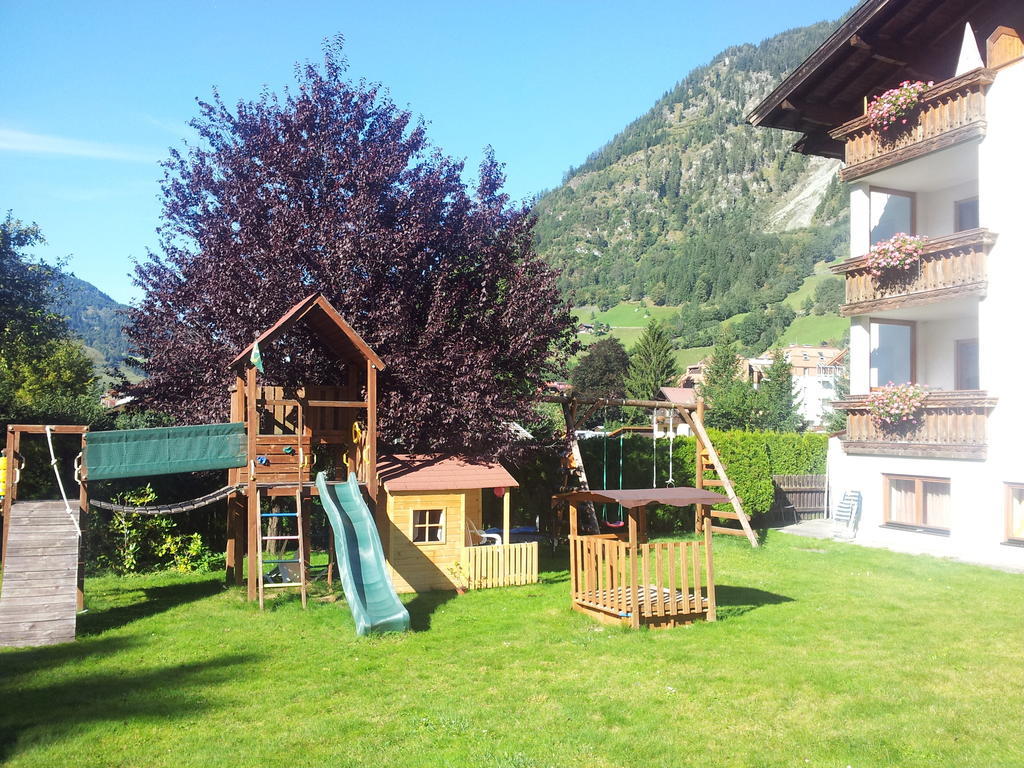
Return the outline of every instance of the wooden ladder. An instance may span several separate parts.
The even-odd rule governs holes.
[[[733,486],[726,473],[725,468],[708,434],[703,422],[704,403],[702,397],[698,402],[697,408],[694,412],[681,411],[684,419],[696,437],[695,488],[721,488],[723,493],[727,496],[732,507],[732,512],[714,510],[708,505],[698,505],[695,525],[697,533],[702,533],[704,523],[709,524],[712,532],[738,536],[746,536],[752,547],[759,547],[758,540]],[[715,517],[740,521],[740,529],[714,525],[713,521]],[[709,471],[717,474],[716,478],[704,477]]]
[[[300,489],[295,495],[295,512],[260,512],[260,544],[258,554],[258,593],[260,609],[264,608],[265,589],[276,589],[299,588],[303,609],[307,604],[307,576],[305,564],[305,546],[303,524],[301,515],[302,505],[302,494]],[[266,582],[264,568],[264,564],[276,565],[284,576],[286,570],[279,567],[283,565],[297,564],[298,581]],[[267,541],[296,542],[296,558],[268,558],[264,556]],[[295,519],[297,533],[281,535],[277,534],[267,535],[264,531],[264,523],[272,519]],[[262,510],[261,500],[257,491],[257,509]]]

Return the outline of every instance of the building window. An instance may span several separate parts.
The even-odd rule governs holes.
[[[913,193],[881,188],[871,188],[869,192],[870,218],[870,240],[871,244],[886,240],[898,233],[915,234],[916,223],[915,218],[915,197]]]
[[[870,384],[872,388],[884,387],[890,383],[901,384],[915,381],[916,333],[916,326],[914,322],[900,321],[872,321],[870,325]]]
[[[955,210],[955,228],[957,232],[977,228],[979,227],[979,205],[978,198],[976,197],[954,202]]]
[[[1007,483],[1006,508],[1006,538],[1008,542],[1024,545],[1024,484],[1014,483]]]
[[[445,532],[444,527],[445,517],[443,509],[430,509],[428,510],[413,510],[412,517],[413,526],[412,531],[412,541],[416,543],[431,544],[445,542]]]
[[[897,475],[883,475],[884,483],[884,518],[886,525],[939,533],[948,533],[951,521],[950,483],[949,478],[920,477]]]
[[[979,352],[978,339],[967,339],[955,341],[955,389],[960,390],[980,390],[979,361]]]

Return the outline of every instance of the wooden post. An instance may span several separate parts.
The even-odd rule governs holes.
[[[694,487],[698,489],[704,489],[705,460],[704,462],[705,447],[699,433],[694,429],[696,451],[695,464],[695,478]],[[695,508],[695,533],[700,535],[708,508],[706,504],[699,504]],[[697,420],[703,423],[703,418],[705,406],[703,397],[698,397],[696,410]]]
[[[378,488],[377,471],[377,370],[372,362],[367,361],[367,421],[366,450],[367,464],[366,471],[368,491],[371,499],[376,500]]]
[[[19,468],[20,432],[9,426],[6,438],[6,452],[8,469],[6,479],[5,492],[2,509],[3,517],[3,530],[2,545],[0,545],[0,555],[6,563],[6,557],[11,507],[16,498],[17,492],[17,486],[15,480]]]
[[[710,520],[708,524],[704,525],[705,562],[706,576],[707,604],[706,621],[716,621],[716,599],[714,577],[713,550],[713,533],[711,529]]]
[[[510,544],[510,500],[511,488],[506,488],[502,498],[503,500],[503,536],[502,540],[505,545]]]
[[[249,601],[255,601],[258,596],[258,554],[260,546],[260,513],[254,466],[257,450],[257,437],[259,430],[259,422],[256,398],[257,393],[256,376],[257,372],[255,366],[249,365],[246,371],[246,419],[247,441],[247,502],[248,533],[247,537],[248,569],[248,579],[247,596]]]
[[[578,511],[576,504],[568,501],[569,533],[570,567],[570,578],[572,597],[573,603],[577,599],[579,587],[577,555]]]
[[[242,540],[244,529],[239,493],[231,493],[227,499],[225,569],[225,584],[242,584],[242,566],[244,547]],[[230,422],[245,421],[245,379],[236,373],[235,384],[230,394]],[[228,469],[228,485],[237,485],[241,483],[248,469],[235,469]]]
[[[85,577],[84,548],[84,537],[87,530],[88,496],[88,490],[86,478],[83,474],[79,478],[79,513],[78,518],[80,535],[78,539],[78,566],[76,596],[76,608],[78,612],[84,610],[84,585]],[[81,448],[84,464],[84,458],[87,426],[82,434],[81,443]],[[86,468],[82,467],[82,473]]]
[[[640,592],[641,586],[639,582],[638,568],[639,558],[638,518],[639,508],[632,508],[627,510],[628,519],[630,570],[630,581],[631,587],[629,600],[630,624],[632,628],[640,628]]]

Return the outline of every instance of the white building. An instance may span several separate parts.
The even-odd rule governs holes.
[[[801,131],[795,150],[845,160],[840,176],[849,185],[851,210],[850,259],[832,267],[847,282],[843,314],[850,317],[850,396],[836,406],[848,412],[848,429],[830,451],[829,470],[833,504],[847,491],[858,491],[863,499],[857,541],[1024,569],[1024,462],[1019,444],[1024,427],[1021,290],[1024,285],[1024,47],[1024,4],[1017,0],[982,0],[967,6],[958,0],[865,0],[839,29],[749,116],[753,124]],[[893,432],[873,420],[869,407],[870,393],[890,383],[916,382],[928,390],[917,427]],[[900,231],[928,237],[920,262],[898,280],[872,277],[864,257],[872,246]],[[875,96],[908,80],[935,81],[903,123],[890,133],[872,127],[864,106]]]

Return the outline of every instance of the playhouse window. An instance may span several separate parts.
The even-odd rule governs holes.
[[[428,510],[413,510],[412,517],[413,524],[412,539],[413,543],[443,543],[445,539],[444,530],[444,509],[430,509]]]

